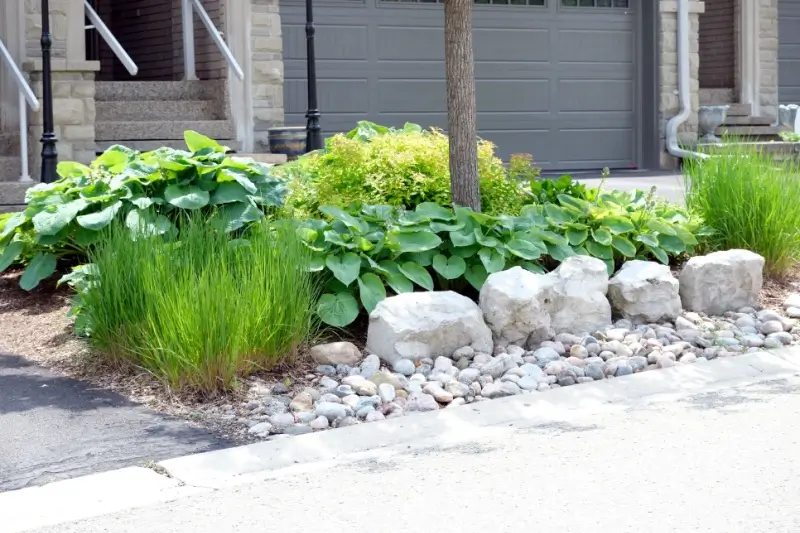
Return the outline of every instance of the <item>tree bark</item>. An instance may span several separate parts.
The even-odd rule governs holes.
[[[448,110],[449,155],[452,200],[454,204],[480,211],[480,196],[477,166],[477,139],[475,85],[472,34],[472,14],[473,0],[445,0],[445,60]]]

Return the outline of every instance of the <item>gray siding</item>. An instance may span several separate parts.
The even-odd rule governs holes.
[[[784,104],[793,103],[800,103],[800,0],[779,0],[779,43],[778,60],[779,102]]]

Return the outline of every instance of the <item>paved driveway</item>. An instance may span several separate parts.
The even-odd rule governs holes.
[[[166,418],[109,391],[93,389],[90,384],[59,376],[20,357],[0,354],[0,491],[17,489],[158,460],[223,447],[228,444],[205,430],[197,428],[183,421]]]

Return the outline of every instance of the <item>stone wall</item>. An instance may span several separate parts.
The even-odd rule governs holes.
[[[268,152],[267,129],[282,124],[284,119],[282,42],[281,25],[278,4],[278,0],[251,0],[252,17],[251,22],[252,82],[253,120],[256,152]]]
[[[680,106],[678,92],[677,20],[677,2],[673,0],[660,0],[660,37],[659,41],[660,59],[660,97],[659,110],[660,122],[661,168],[674,168],[678,161],[666,152],[666,126],[668,121],[680,112]],[[689,38],[691,107],[693,112],[689,119],[680,127],[679,134],[682,140],[688,142],[696,140],[697,124],[696,110],[699,106],[699,83],[698,79],[699,63],[699,16],[704,10],[704,2],[693,0],[690,3],[690,34]]]
[[[758,0],[760,8],[759,32],[760,40],[759,45],[760,81],[760,95],[761,115],[777,117],[778,93],[778,0]]]
[[[53,111],[59,161],[75,160],[87,164],[95,157],[95,74],[99,67],[99,62],[87,62],[69,63],[62,59],[54,59],[52,68]],[[38,154],[41,149],[40,141],[43,130],[42,110],[30,114],[29,145],[33,154]],[[41,60],[28,61],[24,66],[30,77],[31,86],[38,98],[42,99]],[[32,175],[39,175],[40,157],[32,157]]]

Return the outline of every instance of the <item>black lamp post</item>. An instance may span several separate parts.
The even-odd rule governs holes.
[[[42,34],[41,34],[42,68],[43,134],[41,140],[42,146],[41,159],[41,181],[45,183],[51,183],[57,180],[57,174],[56,170],[58,157],[56,145],[57,140],[54,130],[52,84],[51,56],[52,38],[50,31],[49,10],[49,0],[41,0]]]
[[[321,133],[321,129],[319,121],[320,117],[317,100],[317,86],[314,41],[314,37],[315,31],[313,19],[313,9],[312,0],[306,0],[306,26],[307,48],[307,75],[308,109],[306,115],[307,121],[306,132],[307,130],[306,149],[307,152],[323,148],[323,143]]]

